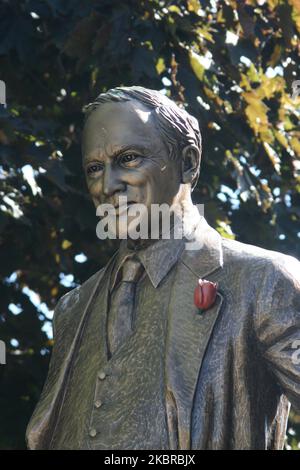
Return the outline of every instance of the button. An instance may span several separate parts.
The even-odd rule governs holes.
[[[93,429],[90,429],[89,433],[90,437],[94,437],[98,434],[97,433],[96,429],[92,428]]]
[[[96,408],[100,408],[102,405],[103,404],[101,400],[96,400],[94,404]]]
[[[98,377],[100,380],[104,380],[106,376],[106,373],[102,371],[98,373]]]

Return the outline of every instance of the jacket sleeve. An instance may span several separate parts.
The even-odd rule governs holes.
[[[298,413],[300,413],[300,262],[289,256],[278,254],[277,258],[269,262],[260,290],[255,320],[255,328],[261,353],[279,386]]]

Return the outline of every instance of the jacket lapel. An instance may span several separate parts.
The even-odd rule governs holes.
[[[191,417],[195,391],[204,355],[222,304],[222,295],[218,292],[216,301],[212,307],[200,314],[194,303],[194,290],[199,278],[206,279],[222,266],[221,236],[207,224],[202,217],[195,233],[193,250],[189,250],[187,244],[179,262],[174,282],[169,311],[169,322],[167,343],[166,366],[167,387],[166,400],[170,440],[170,448],[175,449],[191,449]]]
[[[62,298],[58,305],[58,312],[60,324],[56,335],[47,378],[39,401],[36,407],[26,430],[26,438],[29,449],[44,449],[48,447],[51,438],[56,417],[63,399],[63,393],[73,355],[77,348],[83,329],[84,322],[92,308],[94,302],[102,287],[101,283],[102,279],[110,279],[105,274],[110,273],[116,253],[111,259],[104,269],[97,273],[83,286],[84,288],[79,287]],[[104,289],[104,294],[107,295],[108,289]]]

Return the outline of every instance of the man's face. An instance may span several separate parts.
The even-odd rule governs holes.
[[[100,204],[107,203],[117,207],[119,203],[119,196],[127,196],[128,206],[133,203],[139,203],[145,205],[149,212],[152,204],[168,203],[171,207],[180,188],[181,178],[181,167],[180,160],[170,160],[151,111],[139,102],[133,101],[103,104],[90,113],[83,132],[83,160],[88,188],[96,207]],[[117,223],[121,211],[116,209]]]

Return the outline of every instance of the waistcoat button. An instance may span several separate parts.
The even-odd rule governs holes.
[[[100,380],[104,380],[106,377],[106,376],[105,372],[102,371],[98,373],[98,377]]]
[[[98,434],[97,433],[96,429],[92,428],[93,429],[90,429],[89,433],[90,437],[94,437]]]
[[[96,408],[100,408],[102,405],[102,401],[100,400],[96,400],[94,404]]]

